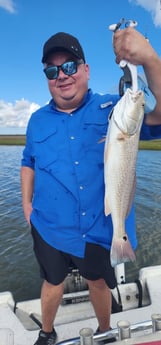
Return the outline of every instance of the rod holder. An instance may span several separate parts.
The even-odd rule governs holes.
[[[159,331],[161,331],[161,314],[157,314],[155,313],[151,315],[152,323],[152,329],[153,333]]]
[[[79,333],[80,337],[80,345],[92,345],[94,344],[93,335],[94,333],[92,328],[82,328]]]
[[[118,334],[119,340],[122,340],[131,338],[131,334],[130,323],[129,321],[121,321],[123,320],[117,322],[118,331]]]

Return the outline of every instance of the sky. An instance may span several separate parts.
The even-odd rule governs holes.
[[[0,0],[0,134],[14,134],[25,133],[27,124],[32,112],[44,105],[49,101],[51,97],[48,88],[46,78],[43,72],[43,66],[41,62],[43,45],[48,38],[57,32],[62,31],[69,33],[77,37],[83,47],[87,62],[90,66],[90,77],[89,86],[94,92],[107,93],[117,93],[119,80],[123,73],[115,62],[115,58],[112,47],[112,34],[109,29],[109,25],[116,23],[122,18],[134,20],[138,22],[137,28],[150,42],[161,58],[161,0],[82,0],[78,1],[72,0]]]

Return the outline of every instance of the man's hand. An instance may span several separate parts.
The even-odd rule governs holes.
[[[135,65],[142,65],[142,66],[146,65],[153,56],[156,56],[156,53],[145,37],[132,27],[129,27],[125,29],[117,30],[114,34],[113,39],[113,43],[114,51],[116,55],[116,63],[120,63],[121,60],[126,60],[131,63]]]
[[[28,224],[30,225],[30,216],[32,212],[32,203],[27,203],[29,204],[23,204],[23,208],[25,217]]]

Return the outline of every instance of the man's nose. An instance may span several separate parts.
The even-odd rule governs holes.
[[[58,79],[62,79],[68,76],[63,72],[61,68],[59,68],[58,75]]]

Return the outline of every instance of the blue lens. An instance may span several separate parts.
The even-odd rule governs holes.
[[[77,62],[72,61],[68,61],[70,62],[67,62],[62,65],[61,66],[61,70],[62,70],[64,74],[69,75],[75,74],[77,71]]]
[[[70,61],[66,62],[61,65],[57,66],[49,66],[44,69],[44,72],[46,76],[49,80],[53,80],[58,78],[60,68],[62,70],[64,74],[69,76],[74,74],[77,73],[77,66],[82,63],[81,59],[80,61]]]
[[[58,76],[59,69],[58,66],[50,66],[44,69],[44,73],[45,73],[47,78],[50,80],[56,79]]]

